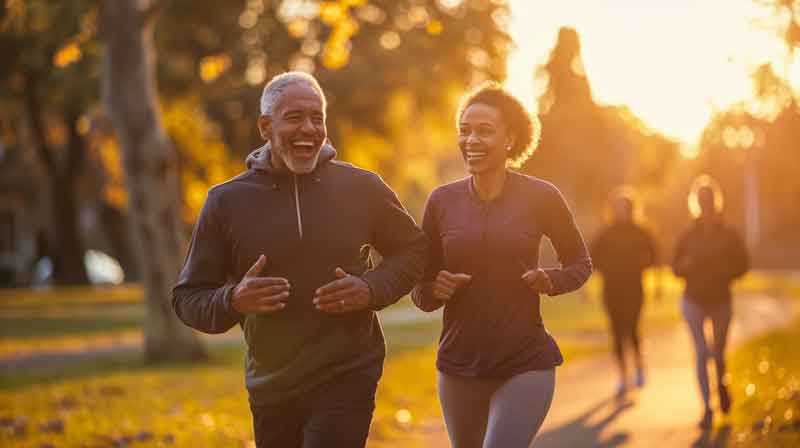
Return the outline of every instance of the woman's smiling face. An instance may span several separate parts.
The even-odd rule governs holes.
[[[459,148],[470,173],[477,174],[496,169],[505,168],[508,151],[513,143],[508,132],[507,126],[499,110],[491,106],[481,103],[474,103],[467,107],[462,114],[459,121]]]

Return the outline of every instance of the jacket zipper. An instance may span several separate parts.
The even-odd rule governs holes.
[[[293,175],[294,185],[294,191],[296,210],[297,221],[299,237],[301,241],[303,238],[303,230],[301,214],[300,207],[300,203],[298,183],[297,176],[296,174]]]

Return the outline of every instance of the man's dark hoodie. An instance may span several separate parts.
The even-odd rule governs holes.
[[[377,381],[381,373],[385,350],[384,338],[375,311],[390,305],[412,289],[423,273],[426,249],[425,237],[388,186],[375,174],[335,160],[335,149],[325,144],[314,172],[299,175],[271,166],[269,148],[263,147],[248,155],[246,172],[210,190],[196,223],[186,260],[173,294],[173,307],[182,322],[205,333],[221,333],[240,323],[246,340],[246,384],[252,405],[274,405],[290,400],[347,372],[360,368]],[[262,253],[267,257],[261,276],[288,278],[291,288],[286,308],[273,314],[240,314],[231,307],[232,290]],[[316,289],[335,279],[334,271],[337,266],[365,280],[371,291],[371,309],[344,314],[327,314],[316,309],[312,302]],[[369,244],[384,257],[378,266],[370,270],[362,258],[362,246]]]

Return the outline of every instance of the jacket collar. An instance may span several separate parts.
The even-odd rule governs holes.
[[[264,172],[271,174],[289,174],[289,171],[285,168],[273,167],[270,156],[271,146],[269,142],[250,152],[246,159],[246,168]],[[330,142],[326,141],[323,145],[314,171],[318,169],[320,165],[336,158],[337,152]]]

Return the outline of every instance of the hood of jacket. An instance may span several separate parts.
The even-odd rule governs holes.
[[[270,143],[267,143],[254,150],[247,156],[245,161],[247,169],[253,169],[272,174],[284,174],[288,173],[288,169],[281,167],[273,167],[270,155],[271,147]],[[316,171],[321,164],[329,161],[335,158],[337,153],[334,147],[327,140],[321,148],[318,160],[314,170]]]

